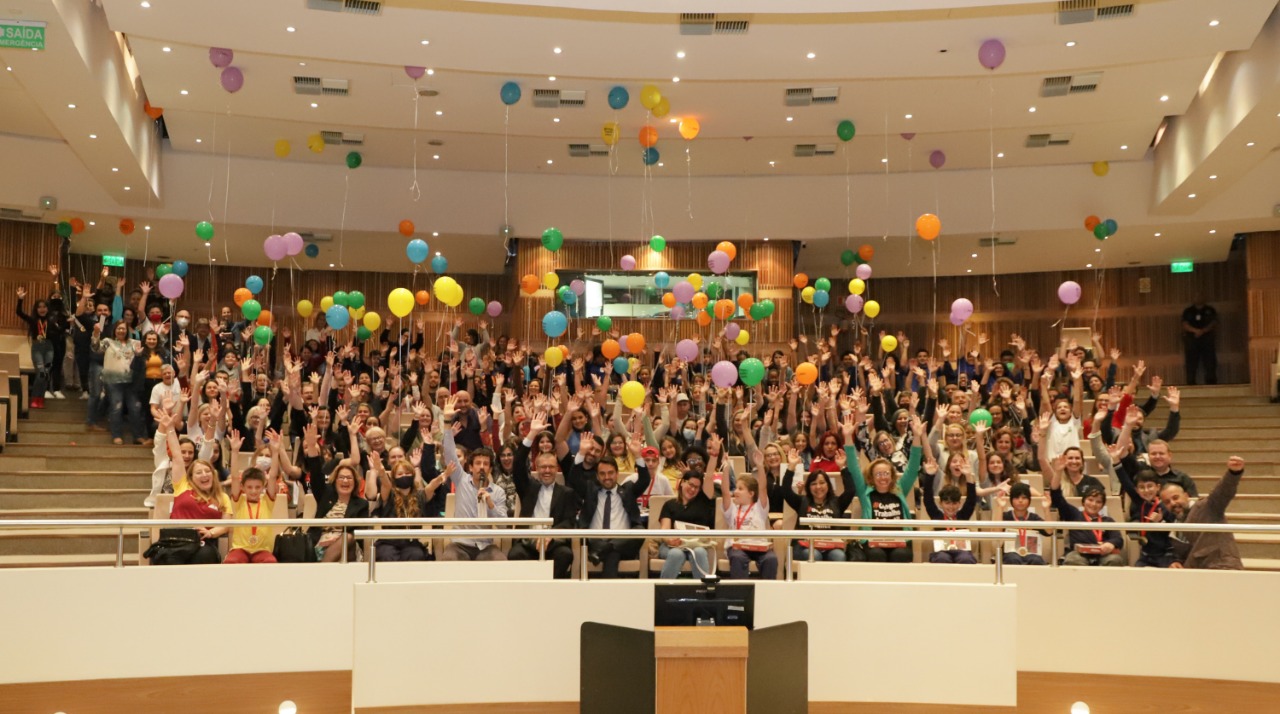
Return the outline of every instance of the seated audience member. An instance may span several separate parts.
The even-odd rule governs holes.
[[[1009,546],[1003,556],[1003,563],[1009,565],[1047,565],[1042,553],[1043,547],[1042,537],[1047,538],[1051,534],[1046,530],[1019,529],[1017,532],[1018,540]],[[1045,521],[1042,517],[1030,510],[1032,491],[1028,483],[1016,483],[1010,489],[1008,495],[997,493],[995,499],[997,511],[1002,514],[1001,520],[1022,522],[1029,521]],[[1050,497],[1045,493],[1044,500],[1044,510],[1048,511],[1050,504]]]
[[[1233,456],[1228,459],[1227,472],[1207,496],[1192,503],[1187,492],[1174,482],[1165,483],[1160,491],[1163,504],[1175,517],[1177,522],[1189,524],[1212,523],[1227,523],[1225,511],[1236,494],[1246,464],[1241,457]],[[1171,568],[1219,569],[1242,570],[1243,566],[1234,534],[1227,532],[1178,531],[1173,533],[1172,542],[1175,555]]]
[[[534,459],[536,482],[529,478],[529,455],[534,443],[534,436],[546,429],[547,419],[545,411],[533,415],[529,435],[520,444],[515,455],[512,475],[515,486],[520,496],[520,518],[551,518],[554,522],[551,528],[560,529],[573,528],[577,520],[578,500],[574,492],[565,486],[555,482],[560,467],[553,452],[540,452]],[[546,558],[552,561],[554,577],[564,579],[570,577],[573,555],[571,544],[567,539],[545,539],[524,538],[515,540],[507,556],[510,560],[537,560],[540,539]]]
[[[231,515],[233,508],[231,500],[223,491],[214,466],[207,461],[197,460],[191,464],[189,476],[184,466],[178,465],[174,469],[176,495],[169,516],[170,520],[203,520],[222,519]],[[168,528],[160,530],[160,540],[147,551],[152,564],[216,564],[222,561],[217,540],[228,532],[224,527],[196,527],[192,528]],[[161,412],[158,421],[157,440],[166,442],[167,447],[177,453],[181,450],[177,433],[173,428],[174,416],[168,412]]]
[[[647,527],[650,515],[649,504],[653,496],[675,496],[676,492],[672,491],[669,479],[665,477],[659,478],[651,478],[649,485],[645,492],[638,497],[642,525]],[[648,467],[651,474],[660,474],[665,472],[664,464],[657,448],[651,446],[647,446],[642,449],[640,457]],[[637,476],[634,472],[626,481],[634,481]]]
[[[1154,470],[1139,463],[1130,453],[1114,469],[1121,488],[1129,501],[1128,521],[1135,523],[1157,523],[1174,522],[1174,516],[1160,502],[1161,479]],[[1141,553],[1136,563],[1138,567],[1169,567],[1174,560],[1170,531],[1138,531],[1130,536],[1136,537],[1141,545]],[[1138,425],[1134,415],[1141,414],[1139,407],[1130,406],[1127,411],[1125,425],[1116,444],[1112,448],[1117,456],[1131,448],[1131,430]]]
[[[437,489],[442,487],[457,466],[456,461],[447,463],[444,472],[427,484],[422,484],[415,474],[415,469],[409,461],[401,460],[389,472],[381,468],[380,458],[370,454],[371,472],[379,473],[381,484],[379,488],[381,506],[375,515],[380,518],[415,518],[428,517],[427,508]],[[377,561],[423,561],[432,559],[421,540],[403,539],[380,539],[374,543]]]
[[[271,519],[278,486],[277,480],[278,472],[274,465],[267,474],[255,467],[250,467],[232,476],[231,498],[234,504],[233,520],[246,521]],[[223,562],[230,564],[259,563],[276,563],[273,551],[276,536],[272,527],[246,526],[237,526],[232,529],[231,548]]]
[[[847,511],[857,493],[847,466],[847,452],[843,449],[837,451],[833,460],[840,470],[843,490],[840,496],[836,495],[827,472],[815,470],[805,475],[801,493],[797,493],[793,487],[793,480],[800,470],[801,458],[796,449],[789,449],[788,454],[788,468],[781,488],[778,492],[786,503],[796,512],[799,518],[848,518]],[[813,548],[815,560],[842,562],[846,560],[846,542],[835,539],[796,539],[791,544],[794,560],[807,561]],[[830,526],[798,525],[796,529],[822,531]]]
[[[727,478],[720,478],[720,487],[726,528],[731,530],[768,532],[769,527],[767,490],[761,489],[755,476],[743,475],[737,479],[736,487],[731,493]],[[748,579],[750,562],[755,561],[761,580],[776,580],[778,564],[771,541],[767,538],[737,538],[726,543],[731,579]],[[763,464],[763,454],[757,454],[752,458],[756,464]],[[760,474],[763,478],[763,469],[759,467]]]
[[[504,491],[489,479],[494,453],[487,447],[479,447],[468,452],[465,467],[459,463],[454,439],[455,435],[462,432],[463,424],[453,420],[452,398],[447,404],[444,412],[446,423],[453,424],[443,433],[443,453],[446,466],[452,465],[452,481],[455,495],[454,518],[505,518],[507,514]],[[450,561],[458,560],[483,561],[506,560],[506,555],[492,539],[463,539],[449,542],[439,556],[439,560]]]
[[[665,530],[678,529],[689,530],[691,537],[668,538],[659,546],[658,557],[665,561],[659,577],[663,579],[673,579],[678,577],[685,563],[690,562],[693,578],[700,578],[714,574],[714,542],[696,537],[696,530],[715,528],[715,504],[703,490],[703,473],[696,471],[686,471],[682,476],[678,495],[665,503],[659,515],[660,527]]]
[[[925,459],[921,484],[926,512],[932,520],[966,521],[971,519],[978,502],[978,496],[972,473],[968,470],[967,465],[962,466],[965,483],[965,496],[962,504],[960,488],[954,485],[943,486],[936,499],[933,494],[933,481],[937,477],[938,465],[929,454]],[[970,541],[951,538],[935,539],[935,550],[929,555],[929,563],[977,564]],[[947,531],[963,530],[947,526]]]
[[[594,480],[589,480],[584,463],[585,452],[595,447],[580,448],[565,478],[566,484],[577,494],[582,504],[578,520],[580,528],[624,530],[641,528],[640,515],[637,497],[647,489],[651,475],[647,465],[637,463],[637,480],[619,483],[616,462],[610,457],[601,458],[594,466]],[[608,539],[594,538],[587,541],[588,561],[602,566],[601,577],[617,579],[621,560],[636,560],[644,540],[639,538],[624,538]],[[639,455],[641,441],[633,437],[629,442],[634,454]],[[583,444],[595,444],[596,438],[589,432],[583,435]]]
[[[1051,501],[1062,521],[1078,521],[1098,524],[1097,529],[1083,530],[1071,530],[1068,534],[1068,550],[1063,561],[1064,565],[1089,566],[1097,565],[1119,567],[1127,565],[1123,554],[1123,539],[1119,531],[1105,529],[1105,523],[1114,523],[1114,518],[1100,514],[1106,502],[1106,492],[1099,488],[1087,488],[1082,495],[1082,508],[1079,509],[1067,502],[1062,493],[1061,480],[1065,456],[1061,455],[1045,465],[1045,472],[1051,474],[1049,490]]]
[[[866,476],[862,473],[854,446],[846,446],[847,467],[851,473],[853,486],[861,505],[863,519],[894,521],[910,520],[911,516],[906,494],[911,492],[919,475],[922,453],[922,445],[925,441],[924,424],[918,416],[911,415],[911,424],[914,440],[907,466],[899,480],[896,468],[886,459],[878,459],[870,463]],[[893,562],[905,563],[913,560],[911,545],[907,540],[886,540],[882,538],[868,541],[865,545],[851,544],[847,550],[848,559],[852,561]],[[846,435],[846,444],[852,444],[851,435],[856,428],[849,414],[842,426]]]
[[[1149,442],[1146,453],[1148,462],[1163,484],[1174,483],[1181,487],[1190,497],[1198,497],[1198,491],[1194,479],[1184,472],[1172,467],[1172,454],[1168,442],[1161,440],[1156,440]]]
[[[313,422],[304,428],[303,461],[316,502],[315,518],[329,519],[366,518],[370,516],[369,502],[359,496],[361,485],[356,468],[347,462],[341,462],[325,477],[318,437],[318,429]],[[310,528],[309,534],[320,562],[336,562],[342,558],[342,535],[345,529],[340,525]],[[356,540],[348,538],[347,543],[347,560],[352,561],[357,559],[358,552]]]

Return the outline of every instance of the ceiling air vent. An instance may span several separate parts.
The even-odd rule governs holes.
[[[609,155],[609,147],[602,144],[571,143],[568,146],[570,157],[580,158],[589,157],[600,157]]]
[[[819,156],[830,156],[836,154],[836,146],[833,144],[796,144],[793,149],[793,155],[799,158],[803,158]]]
[[[332,234],[315,233],[307,232],[303,232],[299,234],[306,242],[310,243],[325,242],[330,242],[333,238]]]
[[[1102,20],[1124,18],[1132,16],[1134,12],[1134,4],[1121,4],[1110,6],[1097,8],[1097,19]]]
[[[1096,91],[1102,76],[1102,72],[1092,72],[1076,75],[1046,77],[1042,82],[1040,93],[1041,97],[1051,97],[1066,96],[1070,94],[1084,93]]]
[[[7,207],[0,207],[0,219],[24,221],[29,221],[40,220],[43,216],[43,212],[36,209],[26,209]]]
[[[839,87],[794,87],[784,89],[784,105],[789,106],[833,105],[838,103],[839,95]]]
[[[1069,144],[1073,137],[1073,133],[1055,133],[1049,134],[1032,134],[1027,136],[1026,143],[1026,148],[1043,148],[1053,146],[1065,146]]]
[[[1103,73],[1099,72],[1092,72],[1077,75],[1073,75],[1069,91],[1070,94],[1087,93],[1096,91]]]
[[[325,144],[330,145],[363,145],[364,141],[364,133],[352,133],[327,130],[320,132]]]
[[[1057,16],[1057,24],[1064,25],[1086,23],[1094,21],[1097,5],[1097,0],[1060,0],[1057,4],[1058,11]]]
[[[349,92],[349,80],[301,76],[293,76],[295,94],[305,95],[347,96]]]
[[[342,12],[353,14],[371,16],[380,15],[382,3],[371,0],[307,0],[306,6],[310,9],[332,12]]]
[[[533,103],[535,107],[544,108],[575,107],[585,107],[586,97],[585,90],[535,89],[533,91]]]
[[[750,23],[748,18],[740,16],[721,16],[714,13],[681,13],[679,17],[679,32],[683,35],[710,35],[714,34],[737,35],[748,34]]]
[[[1017,241],[1017,238],[988,237],[979,239],[979,247],[985,248],[1016,245]]]

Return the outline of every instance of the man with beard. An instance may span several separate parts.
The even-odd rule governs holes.
[[[1226,510],[1237,492],[1239,482],[1243,475],[1245,463],[1241,457],[1230,456],[1227,463],[1227,472],[1207,496],[1192,502],[1184,489],[1175,482],[1164,483],[1160,492],[1162,505],[1175,516],[1177,522],[1192,524],[1209,523],[1226,524]],[[1170,568],[1219,569],[1243,570],[1243,566],[1233,532],[1174,532],[1172,542],[1175,558]]]

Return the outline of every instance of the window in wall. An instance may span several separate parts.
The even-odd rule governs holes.
[[[654,282],[653,274],[633,271],[572,271],[558,270],[562,285],[569,285],[575,280],[582,280],[585,285],[584,292],[573,305],[567,306],[557,301],[557,309],[565,310],[570,317],[589,318],[601,316],[633,318],[669,319],[671,310],[662,304],[662,296],[693,273],[666,270],[671,281],[666,289],[659,289]],[[713,283],[719,286],[719,299],[729,299],[735,303],[735,318],[747,316],[737,305],[737,297],[742,294],[755,295],[758,274],[754,271],[743,271],[719,275],[702,275],[703,282],[702,291],[709,294]],[[697,313],[686,305],[686,319],[695,319]]]

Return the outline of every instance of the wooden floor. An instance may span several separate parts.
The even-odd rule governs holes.
[[[351,672],[321,672],[110,680],[0,685],[0,712],[7,714],[48,714],[59,711],[71,714],[172,714],[276,714],[280,703],[287,699],[296,703],[298,714],[350,714]],[[810,703],[809,714],[972,714],[978,712],[1016,712],[1020,714],[1068,714],[1073,701],[1085,701],[1093,714],[1274,714],[1280,711],[1280,684],[1184,679],[1170,679],[1039,673],[1020,673],[1018,707],[989,707],[866,703]],[[405,714],[421,712],[460,714],[577,714],[577,702],[498,704],[362,708],[356,714]]]

